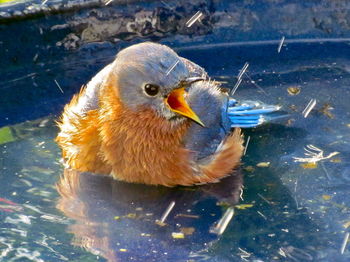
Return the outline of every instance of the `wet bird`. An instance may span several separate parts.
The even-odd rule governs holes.
[[[115,60],[100,71],[65,107],[59,123],[60,131],[56,140],[62,149],[63,159],[68,167],[79,171],[110,175],[116,179],[130,182],[168,186],[200,184],[214,182],[228,175],[239,165],[243,150],[241,127],[255,127],[267,121],[274,112],[279,110],[279,106],[271,106],[252,101],[238,102],[218,88],[214,81],[210,81],[207,74],[203,68],[188,60],[179,56],[170,48],[164,45],[146,42],[128,47],[118,53]]]

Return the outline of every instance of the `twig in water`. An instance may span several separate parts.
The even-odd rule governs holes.
[[[231,96],[233,96],[236,91],[241,83],[242,82],[242,78],[238,79],[234,87],[231,92]]]
[[[245,145],[245,147],[243,155],[245,155],[250,141],[250,136],[248,136],[247,141]]]
[[[272,205],[272,203],[259,193],[257,195],[261,198],[267,203],[270,205]]]
[[[302,114],[305,117],[303,118],[307,118],[307,117],[311,111],[315,106],[317,102],[316,99],[311,99],[309,103],[308,103],[306,107],[303,111]]]
[[[244,201],[243,196],[244,190],[244,186],[242,185],[240,189],[240,196],[239,196],[242,201]]]
[[[262,212],[258,211],[256,212],[261,216],[266,220],[267,220],[267,218]]]
[[[164,222],[170,213],[172,209],[173,209],[175,205],[175,201],[171,201],[171,202],[163,214],[159,222],[161,223],[159,224],[164,224]]]
[[[349,234],[350,235],[348,231],[345,235],[341,248],[340,253],[343,254],[344,254],[349,238]]]
[[[109,1],[105,2],[105,5],[109,5],[113,0],[107,0]]]
[[[249,66],[249,64],[250,63],[246,62],[240,71],[237,77],[239,79],[241,79],[243,75],[246,71]]]
[[[252,81],[252,78],[248,75],[250,74],[246,73],[247,78],[249,79],[251,84],[252,84],[259,89],[266,95],[267,95],[267,94],[264,89],[257,84],[256,83],[253,79]]]
[[[251,255],[252,254],[248,252],[239,247],[238,248],[240,252],[238,255],[240,256],[242,260],[247,261],[248,261],[247,258],[249,258]]]
[[[338,152],[333,152],[328,155],[329,156],[324,156],[324,151],[319,148],[316,147],[316,146],[309,144],[311,145],[308,145],[303,149],[307,152],[305,153],[304,154],[309,157],[302,158],[300,157],[292,157],[294,158],[294,162],[302,162],[315,163],[319,161],[328,159],[340,153]]]
[[[234,214],[234,209],[233,207],[229,207],[224,214],[217,224],[210,229],[210,233],[213,233],[219,235],[223,234],[227,227]]]
[[[320,164],[325,173],[328,180],[331,180],[331,178],[326,168],[325,167],[323,162],[320,163]]]
[[[194,15],[186,22],[186,26],[189,27],[191,27],[203,14],[203,13],[199,11]]]
[[[42,5],[47,4],[45,3],[49,0],[45,0],[40,4]]]
[[[285,40],[285,39],[284,35],[281,39],[281,40],[278,47],[277,52],[280,53],[282,47]]]
[[[58,87],[61,92],[64,93],[64,92],[58,82],[54,79],[54,81]]]

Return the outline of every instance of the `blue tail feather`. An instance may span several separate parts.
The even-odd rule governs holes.
[[[255,101],[247,101],[237,102],[234,98],[229,98],[225,107],[224,111],[226,115],[224,119],[227,119],[231,128],[237,127],[244,128],[250,128],[258,126],[286,116],[289,115],[285,112],[280,111],[281,106],[273,105],[268,105],[261,102]]]

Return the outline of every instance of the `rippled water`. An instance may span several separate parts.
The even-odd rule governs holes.
[[[55,115],[32,121],[0,128],[1,153],[0,160],[1,180],[0,197],[0,261],[92,261],[100,260],[121,261],[245,261],[350,261],[350,251],[348,246],[341,252],[342,244],[350,223],[350,200],[348,196],[350,185],[350,158],[349,154],[350,132],[350,72],[347,42],[322,43],[288,43],[278,55],[276,46],[271,44],[211,46],[179,50],[182,56],[192,59],[206,68],[215,79],[223,82],[223,86],[230,88],[236,83],[234,76],[246,61],[250,63],[247,75],[235,94],[238,99],[255,99],[274,104],[279,103],[291,116],[278,123],[244,131],[246,137],[251,136],[241,171],[219,184],[209,186],[185,188],[168,188],[120,183],[105,177],[69,172],[63,173],[59,149],[53,140],[57,132],[54,122]],[[340,152],[332,157],[310,165],[295,161],[295,157],[305,158],[305,147],[311,144],[322,150],[325,157],[334,152]],[[234,206],[234,215],[223,235],[219,236],[208,232],[222,216],[230,204]],[[156,223],[171,202],[176,202],[163,227]],[[307,118],[302,117],[302,112],[312,98],[318,102]],[[239,196],[243,177],[244,188],[241,200]],[[55,185],[59,182],[59,195]]]

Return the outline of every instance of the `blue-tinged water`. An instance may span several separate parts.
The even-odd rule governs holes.
[[[52,87],[42,94],[45,98],[45,105],[24,100],[15,109],[6,104],[4,117],[13,124],[1,128],[0,172],[0,261],[225,261],[350,261],[349,245],[341,251],[344,238],[350,227],[350,200],[348,194],[350,187],[350,76],[349,43],[338,40],[325,42],[287,42],[278,55],[277,51],[278,43],[253,43],[240,45],[234,44],[177,49],[179,53],[206,68],[211,76],[228,88],[234,87],[239,69],[248,61],[249,67],[242,83],[235,93],[237,99],[259,100],[272,104],[279,104],[290,113],[289,117],[277,123],[245,131],[245,137],[250,139],[241,170],[221,183],[208,186],[184,188],[168,188],[126,184],[90,174],[68,173],[64,176],[59,149],[53,140],[57,132],[54,121],[65,102],[69,100],[72,92],[80,87],[75,85],[86,81],[105,63],[113,59],[114,51],[95,51],[95,64],[80,60],[78,53],[55,67],[66,69],[48,74],[39,73],[35,79],[31,78],[6,83],[18,89],[26,87],[29,79],[40,86],[46,83]],[[223,235],[219,236],[209,232],[231,204],[235,206],[234,215]],[[306,145],[312,145],[323,151],[322,156],[326,158],[313,165],[297,162],[295,157],[307,158]],[[159,219],[172,200],[176,203],[162,227],[155,222]],[[306,119],[301,113],[312,98],[317,100],[316,105]],[[63,90],[71,90],[62,94],[55,85],[54,78],[60,83]],[[32,119],[28,122],[18,123],[13,119]],[[184,233],[184,238],[176,238],[172,233]],[[292,95],[288,91],[299,89],[299,94]],[[56,185],[60,180],[60,195],[57,191]],[[244,190],[240,198],[240,189],[243,182]],[[37,91],[29,90],[34,98]],[[338,153],[327,159],[334,151]],[[84,69],[81,75],[76,73]]]

